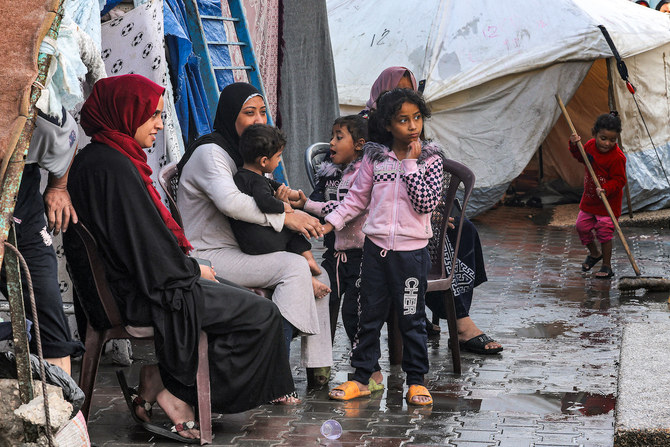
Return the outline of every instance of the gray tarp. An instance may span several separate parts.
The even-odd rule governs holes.
[[[279,104],[281,127],[287,135],[287,148],[282,154],[291,187],[295,189],[303,189],[308,195],[311,191],[304,167],[304,153],[306,148],[313,143],[320,141],[329,141],[333,121],[339,114],[334,65],[332,54],[325,0],[284,1],[283,26],[283,61],[281,66]]]

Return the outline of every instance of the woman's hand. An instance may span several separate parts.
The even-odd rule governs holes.
[[[315,237],[319,237],[323,235],[323,228],[318,219],[300,210],[294,210],[294,212],[285,214],[284,226],[293,231],[301,233],[308,238]]]
[[[449,229],[453,229],[455,228],[454,221],[454,217],[450,217],[449,216],[447,225]]]
[[[216,273],[212,267],[206,265],[200,264],[199,265],[201,273],[201,278],[213,281],[217,281],[215,277]]]
[[[306,196],[302,190],[299,190],[295,191],[297,194],[297,199],[293,200],[290,200],[290,205],[295,209],[302,209],[307,200]]]
[[[417,140],[414,140],[416,141],[412,141],[408,146],[408,149],[406,158],[411,159],[418,159],[418,158],[421,153],[421,142]]]
[[[78,220],[77,215],[72,205],[69,193],[65,187],[47,187],[43,197],[48,224],[48,229],[53,231],[55,236],[62,230],[64,233],[66,231],[70,222],[77,223]]]

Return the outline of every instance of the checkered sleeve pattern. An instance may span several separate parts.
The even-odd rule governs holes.
[[[443,164],[441,157],[438,157],[426,167],[424,172],[418,171],[402,177],[406,185],[409,198],[415,211],[421,214],[427,214],[432,212],[439,202],[442,184]]]
[[[339,204],[337,201],[329,201],[323,206],[322,211],[322,215],[326,215],[330,213],[336,209]]]

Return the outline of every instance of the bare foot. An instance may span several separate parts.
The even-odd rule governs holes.
[[[298,405],[302,403],[301,399],[299,399],[295,393],[291,393],[274,400],[270,403],[281,405],[291,406]]]
[[[459,341],[464,342],[469,340],[484,333],[478,328],[470,317],[464,317],[457,320],[458,337]],[[493,341],[488,343],[485,347],[485,349],[494,349],[502,347],[502,345],[495,341]]]
[[[373,379],[377,384],[381,384],[383,381],[383,376],[381,372],[382,371],[376,371],[371,375],[371,379]]]
[[[311,274],[314,276],[319,276],[322,272],[319,265],[318,264],[311,251],[307,250],[309,251],[306,251],[301,254],[308,262]]]
[[[314,295],[317,299],[322,298],[332,291],[331,290],[328,286],[327,286],[313,277],[312,278],[312,283],[313,287]]]
[[[167,390],[165,388],[157,394],[157,398],[158,404],[163,410],[175,426],[176,425],[191,421],[197,421],[193,409],[185,402],[179,399]],[[196,439],[200,438],[200,434],[199,430],[194,428],[195,429],[188,429],[178,432],[179,435],[185,438],[192,439]]]
[[[164,388],[157,365],[147,365],[141,367],[138,391],[139,397],[151,404],[155,403],[157,399],[157,396]],[[135,407],[135,414],[142,420],[146,422],[150,422],[150,416],[143,406],[139,405]]]
[[[332,389],[329,394],[330,396],[334,398],[343,397],[345,394],[344,390]],[[368,386],[354,380],[351,381],[356,384],[361,392],[367,391],[369,390]]]

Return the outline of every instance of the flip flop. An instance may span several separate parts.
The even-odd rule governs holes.
[[[502,346],[497,348],[486,349],[486,345],[492,342],[495,342],[495,340],[485,334],[481,334],[464,342],[459,340],[459,346],[461,350],[478,354],[487,355],[491,355],[496,354],[504,350]]]
[[[586,272],[590,270],[601,260],[603,256],[601,255],[597,257],[593,257],[589,255],[587,255],[587,256],[582,264],[582,272]]]
[[[124,398],[129,409],[133,420],[139,424],[143,424],[147,423],[136,414],[136,407],[142,407],[146,412],[150,419],[152,415],[152,405],[141,397],[136,389],[129,387],[126,380],[124,372],[121,370],[117,370],[116,373],[117,379],[124,396]]]
[[[609,279],[613,277],[614,273],[611,267],[603,265],[604,266],[601,266],[600,270],[593,275],[595,278],[602,279]],[[604,273],[604,275],[599,275],[599,273]]]
[[[172,425],[169,423],[162,425],[147,423],[146,422],[142,424],[143,428],[152,433],[166,438],[178,441],[185,444],[200,444],[200,438],[185,438],[178,433],[192,428],[199,429],[199,424],[193,421],[189,421],[178,424]]]
[[[293,406],[299,405],[303,402],[298,398],[297,392],[293,391],[293,392],[287,394],[279,398],[270,401],[270,404],[276,405]]]
[[[315,387],[321,387],[328,383],[330,379],[331,367],[321,367],[319,368],[307,368],[307,379],[308,387],[314,388]]]
[[[348,400],[360,397],[369,396],[372,392],[369,390],[361,391],[356,383],[352,381],[348,381],[336,387],[329,393],[329,397],[335,400],[348,401]],[[336,390],[343,391],[345,395],[339,396],[333,396],[332,392]]]
[[[377,383],[374,379],[370,378],[369,381],[368,385],[368,389],[372,392],[380,391],[384,389],[384,384],[382,383]]]
[[[430,393],[425,386],[421,385],[411,385],[407,393],[406,398],[407,403],[411,405],[416,405],[421,406],[432,405],[433,401],[432,397]],[[429,397],[430,401],[422,402],[413,401],[413,398],[417,396],[422,396]]]

